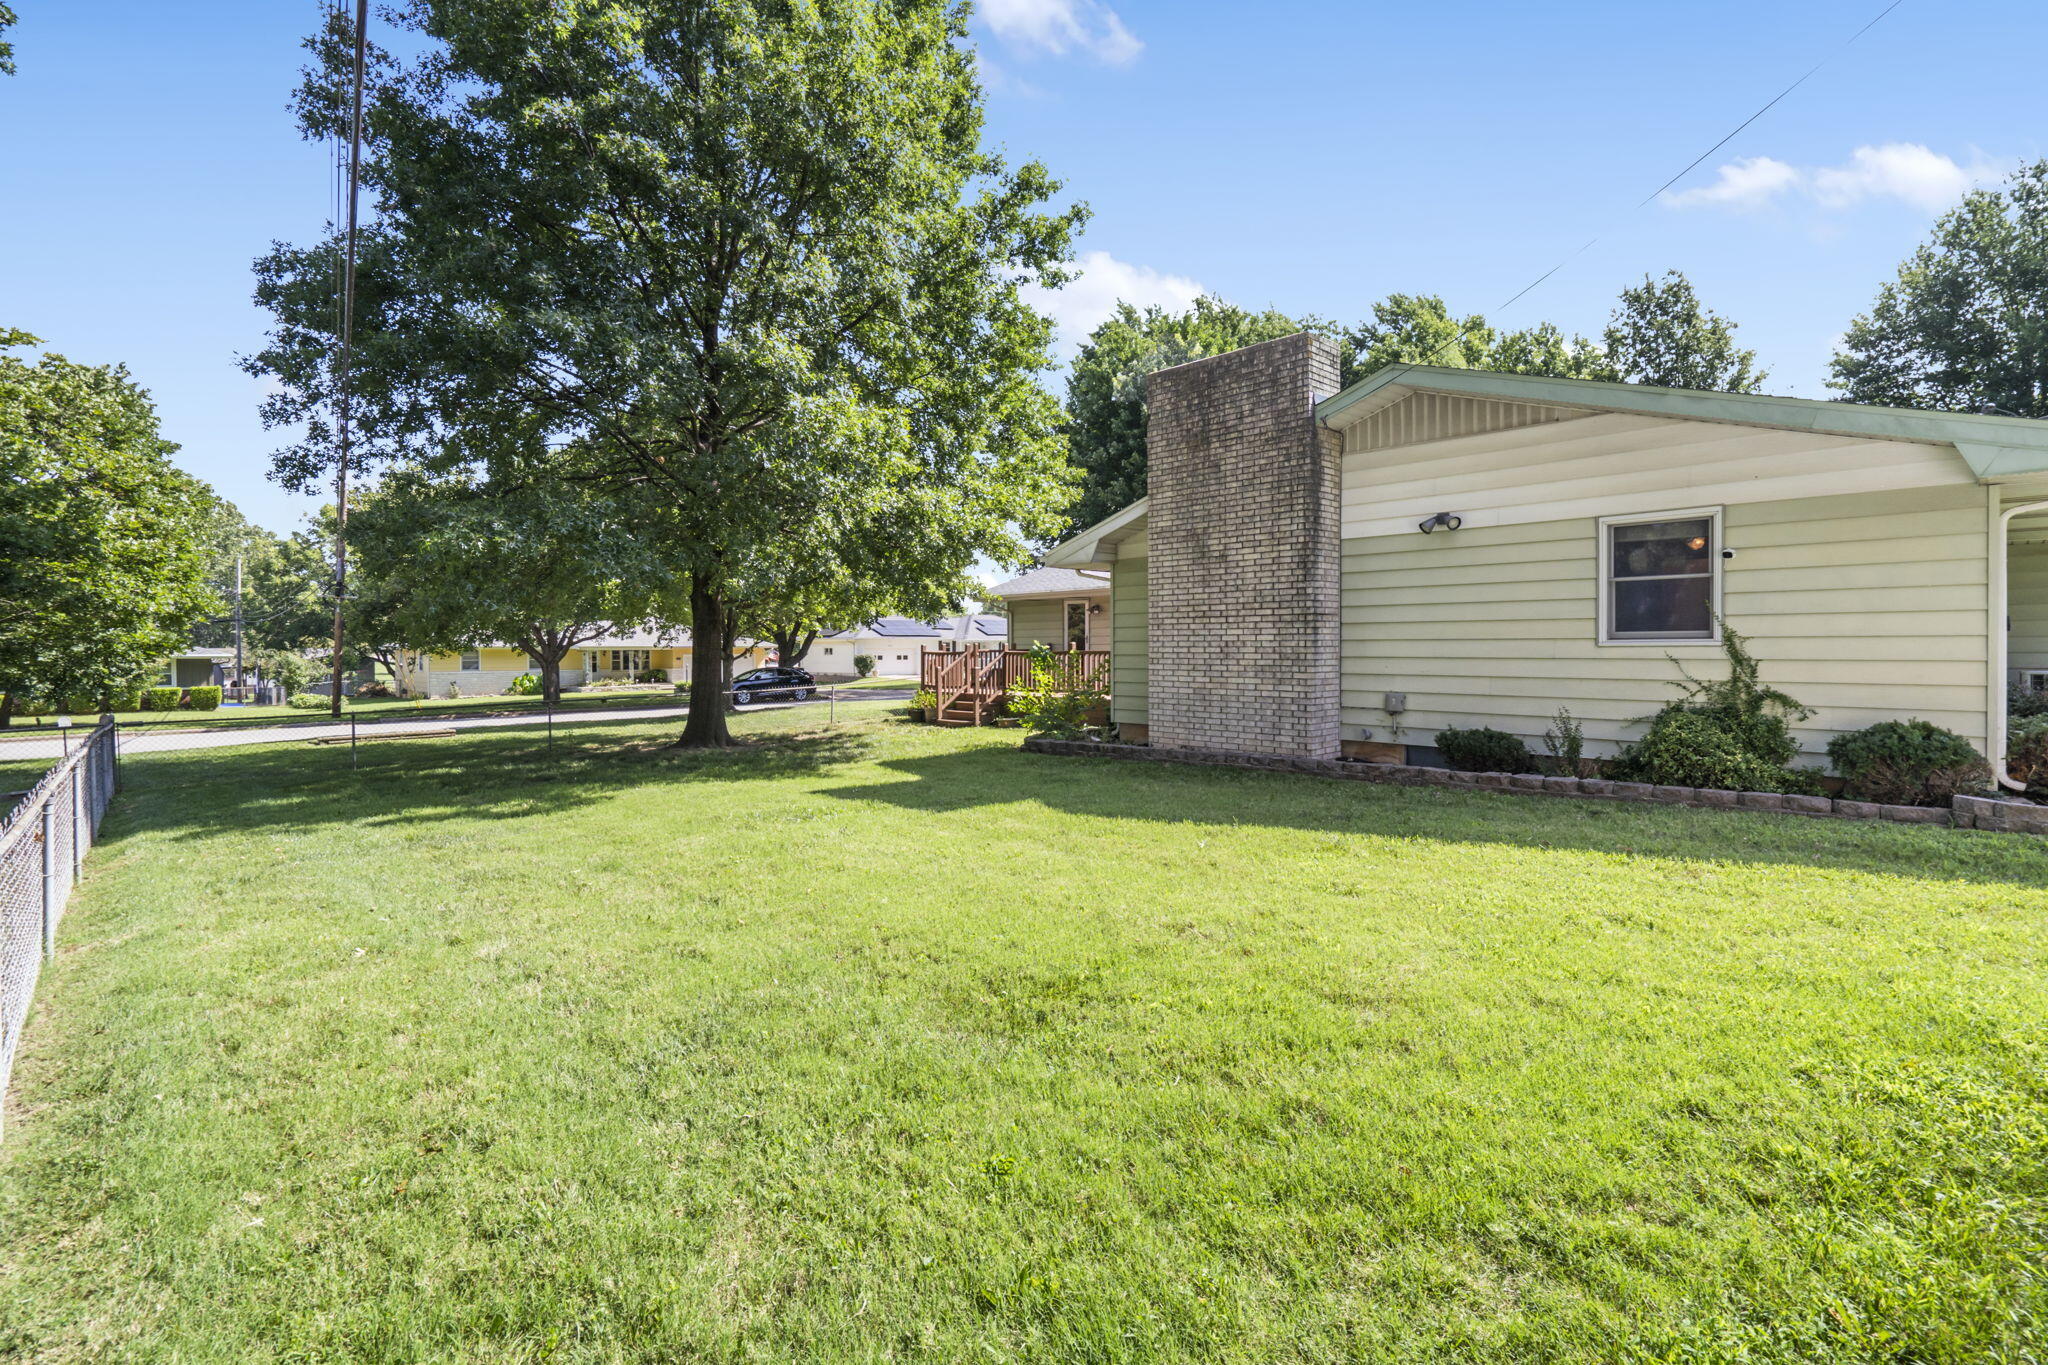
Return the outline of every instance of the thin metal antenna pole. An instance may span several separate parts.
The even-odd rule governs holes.
[[[351,365],[353,310],[357,263],[360,162],[368,0],[357,0],[355,11],[349,157],[346,193],[346,228],[337,379],[338,395],[338,445],[336,481],[336,548],[330,716],[341,718],[345,604],[347,577],[348,468],[351,438]]]

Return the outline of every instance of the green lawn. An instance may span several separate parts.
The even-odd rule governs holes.
[[[1015,732],[911,728],[878,705],[742,715],[746,748],[707,757],[665,749],[675,722],[578,726],[547,760],[530,731],[397,743],[348,754],[304,748],[136,757],[43,985],[0,1146],[0,1358],[195,1362],[2028,1361],[2048,1353],[2048,845],[2016,836],[1452,792],[1022,754]]]

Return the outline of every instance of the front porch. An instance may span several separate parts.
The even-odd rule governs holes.
[[[920,688],[937,696],[936,722],[944,726],[984,725],[997,714],[1010,691],[1030,681],[1032,650],[989,647],[959,652],[922,650],[919,669]],[[1110,651],[1106,649],[1072,649],[1051,655],[1059,679],[1068,690],[1108,690]]]

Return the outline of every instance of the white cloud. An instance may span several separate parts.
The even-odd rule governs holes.
[[[984,0],[978,10],[996,37],[1021,52],[1063,56],[1075,51],[1111,65],[1126,65],[1138,58],[1143,46],[1112,7],[1098,0]]]
[[[1095,328],[1112,315],[1120,301],[1142,309],[1156,305],[1174,312],[1186,311],[1205,291],[1197,281],[1117,260],[1104,250],[1085,252],[1074,264],[1079,276],[1058,291],[1028,285],[1027,297],[1032,306],[1053,318],[1058,328],[1057,349],[1063,358],[1072,355]]]
[[[1769,157],[1746,158],[1720,166],[1712,184],[1662,195],[1663,203],[1674,208],[1717,207],[1738,211],[1759,209],[1797,193],[1828,209],[1844,209],[1869,200],[1894,199],[1931,213],[1951,207],[1967,190],[1997,179],[2001,168],[1979,156],[1967,166],[1914,142],[1858,146],[1843,165],[1800,168]]]
[[[1665,202],[1678,207],[1714,205],[1737,208],[1756,208],[1799,182],[1801,174],[1797,168],[1769,157],[1754,157],[1719,166],[1716,179],[1712,184],[1664,195]]]
[[[1812,191],[1818,200],[1829,207],[1844,207],[1870,198],[1891,197],[1932,212],[1950,207],[1970,189],[1996,177],[1998,170],[1980,160],[1966,167],[1919,144],[1895,143],[1876,147],[1857,147],[1846,166],[1819,169],[1812,174]]]

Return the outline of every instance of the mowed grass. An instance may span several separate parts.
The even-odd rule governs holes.
[[[675,722],[576,727],[548,758],[530,731],[395,743],[362,753],[298,748],[133,758],[33,1016],[0,1153],[0,1358],[196,1362],[2036,1360],[2047,1350],[2048,847],[2016,836],[1445,792],[1020,753],[1017,732],[922,729],[866,703],[829,731],[815,709],[742,716],[746,748],[705,756],[666,749]]]

